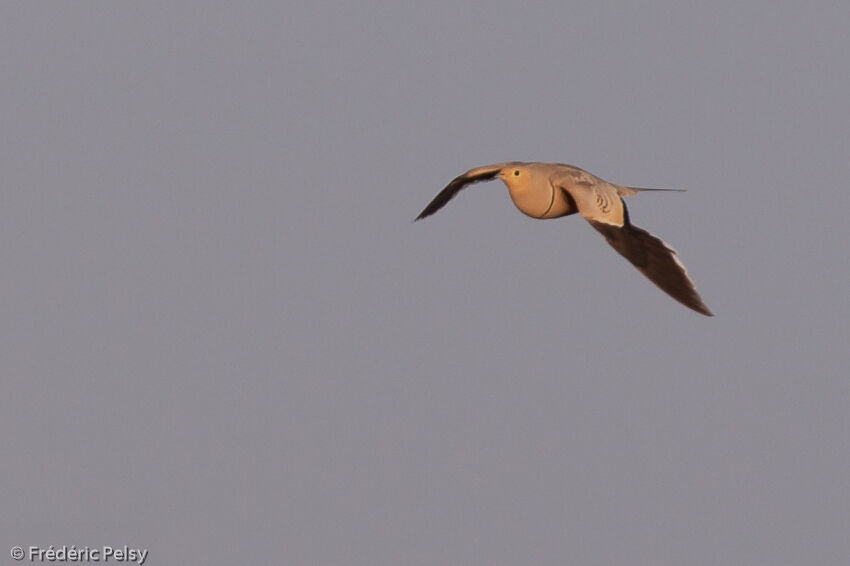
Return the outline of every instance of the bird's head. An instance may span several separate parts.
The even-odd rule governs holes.
[[[512,193],[525,190],[530,186],[533,177],[531,169],[522,163],[512,163],[503,168],[498,175]]]

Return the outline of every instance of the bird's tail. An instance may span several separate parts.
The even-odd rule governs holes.
[[[685,192],[686,189],[655,188],[632,187],[618,186],[617,191],[621,197],[630,196],[636,195],[641,192],[649,191],[670,192]]]

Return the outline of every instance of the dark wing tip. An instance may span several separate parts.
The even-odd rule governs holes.
[[[489,167],[482,171],[481,168],[471,170],[453,179],[422,211],[414,220],[414,222],[425,218],[435,213],[449,202],[459,192],[468,185],[482,181],[490,180],[496,177],[501,169],[500,167]]]
[[[682,303],[688,306],[693,310],[708,317],[713,317],[715,316],[702,301],[698,294],[699,304],[690,305]]]

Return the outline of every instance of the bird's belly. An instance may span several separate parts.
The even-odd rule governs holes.
[[[533,218],[542,219],[562,217],[577,212],[574,201],[568,197],[565,191],[549,186],[535,190],[509,191],[513,202],[520,211]]]

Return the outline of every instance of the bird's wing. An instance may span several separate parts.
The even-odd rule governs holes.
[[[683,264],[679,260],[675,250],[659,238],[629,223],[626,215],[626,225],[619,227],[602,222],[589,221],[592,226],[602,233],[610,245],[635,266],[638,270],[669,295],[684,305],[706,316],[713,316],[699,295]]]
[[[490,180],[496,177],[505,164],[496,164],[475,168],[470,170],[452,180],[424,209],[415,220],[419,220],[427,217],[433,214],[448,203],[455,195],[468,185],[478,182]]]
[[[659,238],[642,229],[631,224],[626,205],[616,192],[616,188],[612,185],[605,184],[601,186],[595,183],[571,183],[567,186],[560,185],[575,201],[580,214],[597,230],[603,235],[609,244],[663,291],[684,305],[706,316],[713,316],[699,295],[683,264],[679,260],[675,250]]]

